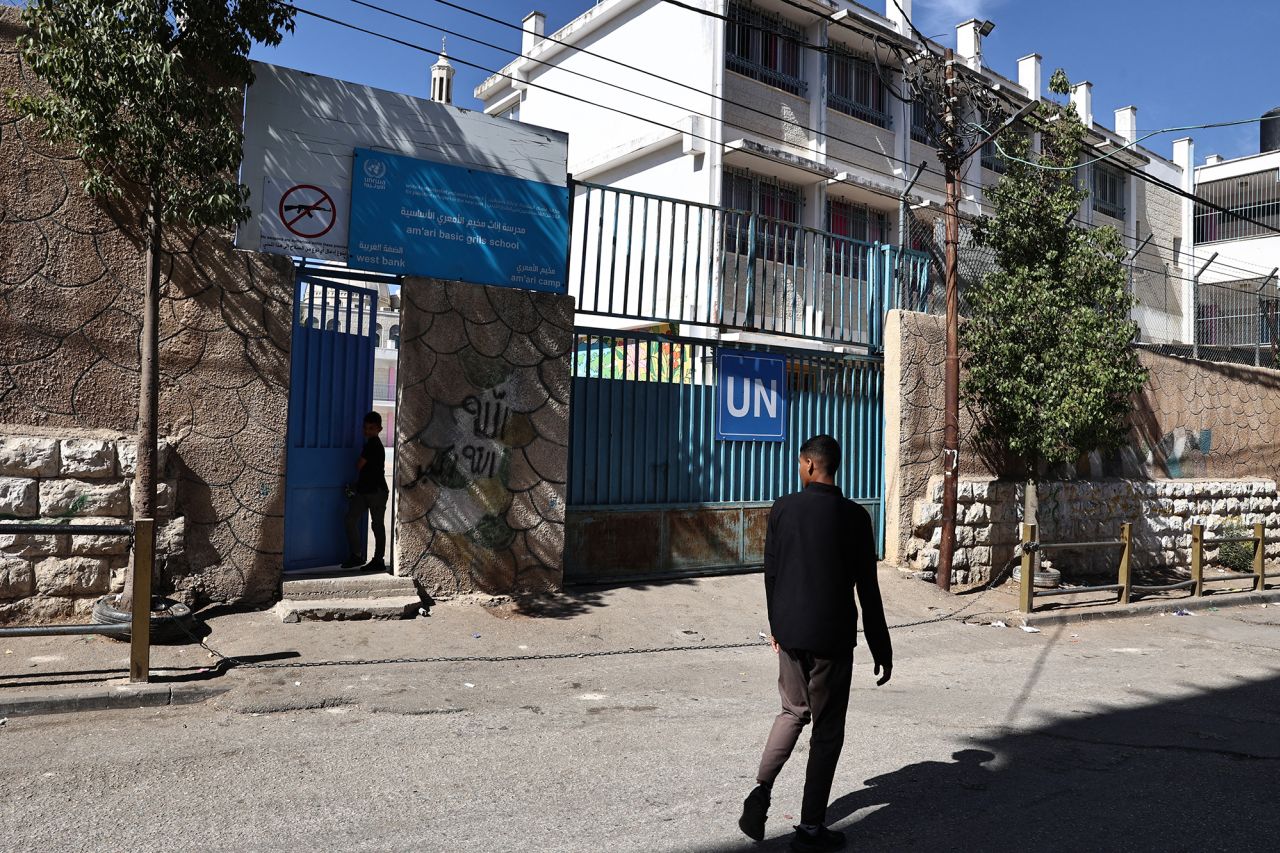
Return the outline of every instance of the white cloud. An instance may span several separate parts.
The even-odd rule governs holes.
[[[935,36],[943,34],[954,36],[955,26],[971,18],[990,19],[995,9],[1002,5],[1005,0],[916,0],[913,9],[914,24],[927,36]]]

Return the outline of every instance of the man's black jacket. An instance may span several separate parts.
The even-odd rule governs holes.
[[[765,547],[765,586],[771,632],[778,644],[787,649],[833,654],[847,651],[857,644],[858,607],[854,595],[861,601],[866,641],[877,664],[892,664],[892,650],[876,574],[876,541],[869,512],[844,496],[837,486],[811,482],[805,489],[775,501],[768,522]]]

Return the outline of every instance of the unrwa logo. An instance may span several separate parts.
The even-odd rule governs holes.
[[[746,417],[750,412],[752,417],[767,417],[772,419],[777,417],[779,403],[778,380],[770,378],[768,390],[761,378],[729,375],[726,379],[727,406],[731,416],[737,418]],[[742,390],[740,403],[735,403],[735,379],[742,379]]]
[[[380,159],[374,158],[366,158],[363,164],[363,170],[366,177],[375,181],[380,181],[386,176],[387,168],[386,162]]]

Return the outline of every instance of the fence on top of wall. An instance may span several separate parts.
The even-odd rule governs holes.
[[[855,240],[768,216],[587,183],[575,184],[568,292],[575,296],[579,313],[660,323],[740,329],[877,349],[881,346],[885,312],[897,307],[919,309],[927,297],[930,259],[926,253]]]

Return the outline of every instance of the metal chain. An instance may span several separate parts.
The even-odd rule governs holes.
[[[220,664],[224,662],[236,667],[259,669],[285,669],[342,666],[364,666],[398,664],[457,663],[496,663],[580,659],[601,657],[679,652],[735,649],[768,646],[768,639],[741,642],[602,650],[592,651],[492,656],[443,656],[311,661],[306,662],[264,663],[246,661],[216,650],[194,634],[179,620],[174,622],[196,643],[218,659]],[[971,608],[992,589],[1004,572],[992,578],[986,587],[964,606],[945,614],[920,620],[887,626],[889,630],[897,630],[950,621]]]

